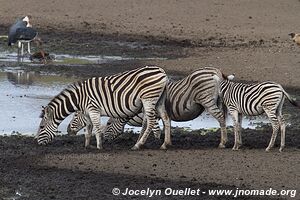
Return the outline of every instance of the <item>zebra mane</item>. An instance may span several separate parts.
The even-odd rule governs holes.
[[[69,85],[58,94],[51,99],[47,106],[47,107],[53,105],[53,101],[58,98],[62,95],[72,92],[73,92],[81,86],[81,84],[85,81],[79,81],[75,82]],[[45,106],[43,110],[46,108]]]
[[[228,80],[228,77],[224,74],[222,72],[222,77],[224,80]]]

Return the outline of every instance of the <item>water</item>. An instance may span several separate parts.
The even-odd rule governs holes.
[[[50,100],[64,88],[74,80],[58,76],[45,76],[30,72],[25,72],[21,71],[9,72],[0,72],[0,108],[1,112],[0,119],[0,134],[32,134],[36,133],[40,120],[39,116],[43,106],[47,105]],[[64,121],[60,127],[61,129],[66,131],[67,121]]]
[[[83,64],[98,64],[109,63],[114,61],[131,60],[150,60],[159,59],[164,60],[168,58],[160,57],[162,58],[152,57],[143,58],[133,57],[114,56],[104,55],[86,55],[84,56],[80,55],[60,54],[52,54],[50,55],[52,58],[52,62],[56,64],[66,64],[70,65],[74,64],[78,65]],[[0,62],[15,62],[18,60],[17,53],[13,52],[5,51],[0,51]],[[29,63],[33,62],[28,58],[30,57],[25,55],[23,59],[22,60],[23,63]]]
[[[76,81],[76,78],[69,78],[56,75],[44,75],[32,72],[25,72],[17,68],[8,68],[4,71],[0,72],[0,108],[1,112],[0,117],[0,135],[7,134],[7,135],[16,134],[34,135],[37,131],[41,119],[39,117],[42,107],[48,104],[50,100],[68,85]],[[190,130],[204,128],[218,128],[219,126],[218,122],[208,114],[204,113],[199,117],[194,120],[186,122],[172,122],[172,127],[185,127],[186,130]],[[257,123],[265,123],[269,121],[265,118],[251,119],[244,118],[243,125],[244,128],[255,128]],[[67,117],[59,127],[59,131],[66,134],[66,128],[72,116]],[[140,128],[126,126],[127,129],[132,129],[137,132],[140,131]],[[107,119],[105,117],[101,123],[106,123]],[[228,125],[232,125],[231,119],[229,120]]]

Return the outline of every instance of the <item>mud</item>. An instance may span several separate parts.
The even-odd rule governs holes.
[[[95,140],[92,141],[93,148],[87,149],[83,148],[84,140],[83,136],[70,137],[66,136],[58,136],[50,146],[38,146],[32,137],[16,136],[7,137],[2,136],[0,141],[1,145],[1,168],[0,195],[3,199],[12,197],[18,192],[22,194],[22,199],[120,199],[110,193],[114,187],[120,188],[124,192],[125,188],[140,189],[149,188],[153,189],[176,188],[198,188],[205,191],[212,189],[259,189],[272,187],[278,189],[300,189],[296,178],[299,167],[299,151],[300,135],[288,129],[288,134],[285,153],[278,153],[278,142],[270,153],[263,152],[270,139],[271,127],[266,127],[262,130],[243,130],[243,137],[244,147],[238,152],[234,152],[230,149],[217,149],[221,131],[211,132],[201,136],[201,130],[185,134],[180,131],[172,131],[173,146],[167,151],[157,150],[162,142],[151,137],[143,150],[135,152],[129,150],[137,138],[137,134],[127,133],[121,136],[112,143],[105,143],[103,151],[95,150]],[[202,199],[235,199],[232,197],[222,197],[202,195]],[[233,135],[229,129],[229,140],[228,147],[233,146]],[[175,199],[199,199],[199,197],[190,197],[174,196]],[[269,199],[256,197],[239,197],[239,199]],[[168,196],[157,196],[156,199],[164,199]],[[284,169],[287,164],[289,169]]]

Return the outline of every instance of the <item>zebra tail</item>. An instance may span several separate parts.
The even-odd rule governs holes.
[[[283,92],[285,96],[286,96],[290,103],[296,107],[300,108],[300,104],[296,99],[291,97],[283,88],[282,90]]]

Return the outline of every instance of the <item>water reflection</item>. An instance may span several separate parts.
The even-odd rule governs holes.
[[[19,133],[24,134],[35,134],[40,121],[39,115],[43,106],[47,105],[52,98],[68,85],[75,81],[74,79],[54,75],[50,76],[45,76],[38,73],[30,72],[26,72],[19,70],[15,70],[9,69],[9,72],[0,72],[0,108],[1,112],[0,117],[0,134],[15,134]],[[64,121],[59,130],[65,131],[68,121]]]
[[[39,75],[38,74],[34,72],[26,72],[21,71],[17,72],[7,72],[7,77],[8,81],[14,85],[24,85],[28,86],[33,84],[34,80],[35,77]]]

